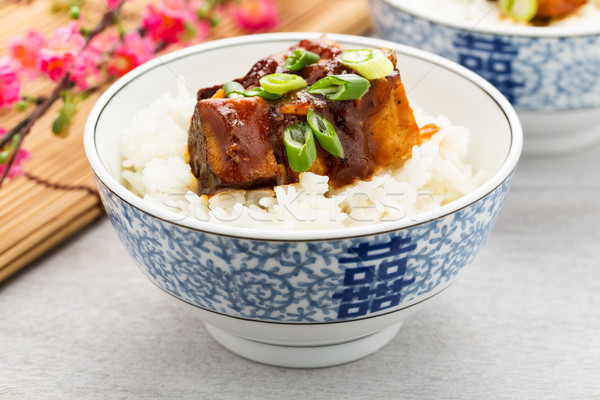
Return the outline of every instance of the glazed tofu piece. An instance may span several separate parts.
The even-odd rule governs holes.
[[[357,180],[370,178],[377,168],[406,160],[410,155],[413,146],[421,143],[420,134],[398,70],[394,69],[387,77],[370,81],[370,88],[359,100],[329,101],[323,95],[311,95],[304,89],[289,93],[278,100],[266,100],[260,97],[232,98],[218,98],[220,86],[199,90],[197,103],[189,131],[188,143],[189,161],[192,172],[198,180],[198,193],[209,194],[224,188],[249,189],[298,182],[299,174],[290,168],[283,141],[284,128],[306,118],[306,113],[311,109],[323,116],[333,125],[344,150],[344,158],[338,158],[317,146],[317,157],[308,171],[328,176],[333,187],[344,186]],[[259,60],[246,76],[237,80],[246,89],[256,87],[259,78],[270,73],[282,72],[285,59],[293,50],[300,47],[320,54],[321,60],[299,72],[309,85],[328,75],[354,72],[336,59],[342,50],[338,45],[327,39],[314,41],[303,41],[286,52]]]
[[[573,12],[578,8],[587,2],[587,0],[538,0],[538,10],[536,16],[544,18],[548,18],[559,17],[566,15]]]
[[[411,156],[412,146],[421,144],[420,134],[399,73],[387,77],[388,83],[378,82],[374,84],[372,90],[380,92],[379,96],[388,98],[383,103],[382,109],[368,119],[373,134],[368,136],[369,140],[370,150],[374,156],[374,160],[377,165],[386,165],[397,160],[401,161]]]
[[[198,102],[192,119],[188,144],[191,169],[199,181],[199,187],[204,194],[223,187],[242,188],[276,185],[280,175],[268,127],[270,123],[267,103],[259,96],[239,99],[223,98],[206,99]]]
[[[340,187],[351,183],[358,179],[368,179],[378,167],[387,166],[394,162],[401,162],[410,157],[413,146],[421,143],[419,130],[397,69],[388,77],[372,81],[369,91],[359,100],[343,102],[329,102],[321,108],[317,106],[315,110],[321,112],[334,126],[345,152],[344,160],[320,151],[317,161],[322,158],[322,162],[314,164],[321,167],[316,171],[310,171],[323,175],[328,175],[333,186]]]

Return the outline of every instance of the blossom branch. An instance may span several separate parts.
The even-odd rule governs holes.
[[[23,137],[19,137],[16,146],[16,150],[11,153],[9,159],[7,163],[7,167],[2,174],[0,178],[0,189],[2,186],[2,184],[7,177],[11,169],[11,167],[15,161],[18,154],[18,150],[21,146],[24,139]]]
[[[46,112],[60,96],[60,93],[71,85],[69,73],[62,80],[54,89],[50,95],[40,104],[36,108],[30,115],[20,122],[17,126],[6,135],[2,139],[0,142],[0,148],[4,147],[5,145],[17,135],[20,135],[15,149],[12,153],[7,163],[7,165],[0,179],[0,189],[14,162],[25,137],[29,134],[36,121],[46,113]]]
[[[52,131],[59,136],[66,135],[79,98],[101,88],[114,77],[122,76],[130,70],[147,61],[173,44],[185,44],[206,39],[209,29],[214,26],[216,19],[215,12],[224,11],[226,4],[241,28],[251,31],[272,28],[277,22],[277,15],[273,0],[197,0],[160,0],[147,4],[137,27],[129,32],[112,33],[108,28],[120,20],[120,12],[126,0],[104,0],[108,8],[99,21],[84,37],[78,22],[74,21],[67,26],[57,28],[49,40],[32,30],[26,36],[10,43],[12,58],[0,57],[0,108],[16,104],[18,109],[24,110],[29,104],[35,104],[35,109],[7,132],[0,126],[0,189],[5,179],[24,174],[20,164],[31,155],[21,148],[25,138],[39,119],[46,113],[57,100],[63,98],[63,104],[52,126]],[[48,97],[20,96],[19,75],[31,78],[45,75],[57,83]],[[103,71],[107,78],[92,87],[88,87],[90,77],[97,78]],[[80,13],[79,6],[75,12],[69,11],[69,16],[79,21]],[[75,88],[81,89],[76,93],[72,93]]]
[[[104,13],[100,21],[96,26],[89,34],[86,42],[82,49],[85,50],[96,36],[101,33],[111,25],[114,23],[115,19],[120,18],[120,11],[124,4],[126,0],[120,0],[115,7],[110,9]]]

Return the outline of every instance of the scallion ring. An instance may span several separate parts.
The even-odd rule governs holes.
[[[281,73],[274,74],[270,74],[260,78],[259,83],[264,90],[271,93],[280,94],[284,94],[288,92],[304,88],[308,85],[305,80],[298,75]]]
[[[318,54],[306,50],[300,49],[296,49],[289,55],[284,64],[285,68],[291,71],[299,71],[308,65],[313,64],[319,61],[320,57]]]
[[[538,0],[500,0],[499,5],[502,11],[507,15],[515,20],[520,21],[530,21],[537,14],[538,8]]]
[[[275,100],[279,99],[283,96],[280,94],[271,93],[266,91],[261,87],[256,87],[256,88],[245,90],[244,95],[248,97],[252,97],[257,96],[262,97],[268,100]]]
[[[360,75],[368,79],[377,79],[382,78],[390,74],[394,69],[394,65],[390,60],[381,50],[375,49],[359,49],[357,50],[344,50],[341,56],[341,63],[355,70]]]
[[[331,75],[321,79],[313,84],[307,91],[311,94],[321,94],[330,100],[352,100],[361,98],[368,90],[370,86],[369,80],[355,74],[343,74],[341,75]]]
[[[344,156],[344,151],[339,138],[332,124],[328,120],[311,109],[307,114],[307,121],[316,139],[322,148],[331,154],[342,159]]]
[[[283,133],[283,139],[290,168],[297,172],[304,172],[308,170],[316,158],[317,152],[314,137],[311,129],[306,121],[300,121],[286,128]]]
[[[232,82],[225,83],[223,86],[223,90],[225,91],[225,96],[229,98],[240,98],[245,97],[244,94],[245,89],[244,88],[240,83],[232,81]]]

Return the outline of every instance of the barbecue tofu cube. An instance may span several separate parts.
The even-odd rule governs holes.
[[[189,131],[188,148],[192,173],[198,178],[200,192],[206,193],[225,187],[242,189],[253,187],[276,185],[281,174],[274,153],[271,133],[268,129],[270,123],[269,110],[266,101],[258,96],[247,98],[214,98],[201,100],[197,103]]]
[[[288,93],[278,100],[266,100],[260,97],[224,98],[223,90],[218,86],[200,90],[189,133],[188,143],[189,161],[192,172],[198,180],[198,194],[211,194],[220,189],[248,189],[292,183],[299,181],[299,174],[290,168],[283,141],[283,130],[292,124],[306,119],[307,110],[312,109],[325,117],[334,127],[344,150],[344,158],[334,157],[317,145],[317,158],[308,171],[327,176],[332,187],[341,187],[359,180],[369,179],[379,167],[398,166],[411,156],[412,146],[421,144],[421,137],[398,70],[394,69],[387,77],[371,80],[369,91],[358,100],[335,101],[326,99],[324,95],[311,95],[304,89]],[[318,63],[311,65],[300,71],[309,85],[327,75],[353,73],[351,69],[341,64],[338,57],[342,50],[335,42],[323,38],[313,41],[303,41],[284,52],[275,54],[258,61],[246,76],[237,80],[247,89],[257,86],[259,78],[271,73],[284,71],[283,62],[294,49],[299,48],[317,52],[321,57]],[[396,60],[392,51],[382,49],[394,63]]]

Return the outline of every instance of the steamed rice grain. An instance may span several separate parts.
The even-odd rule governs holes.
[[[121,147],[123,183],[133,192],[150,203],[189,218],[249,228],[293,230],[345,228],[387,221],[396,221],[434,210],[475,190],[488,177],[484,171],[475,171],[465,160],[467,154],[469,133],[467,129],[455,126],[446,118],[427,116],[417,108],[415,115],[420,126],[431,122],[443,128],[430,139],[412,149],[412,157],[399,168],[378,170],[372,178],[335,190],[328,185],[328,177],[307,173],[300,174],[300,183],[278,186],[273,189],[241,190],[225,190],[210,197],[196,195],[193,190],[197,184],[185,159],[187,148],[187,131],[196,99],[180,95],[165,94],[146,109],[134,116],[131,127],[123,131]]]

